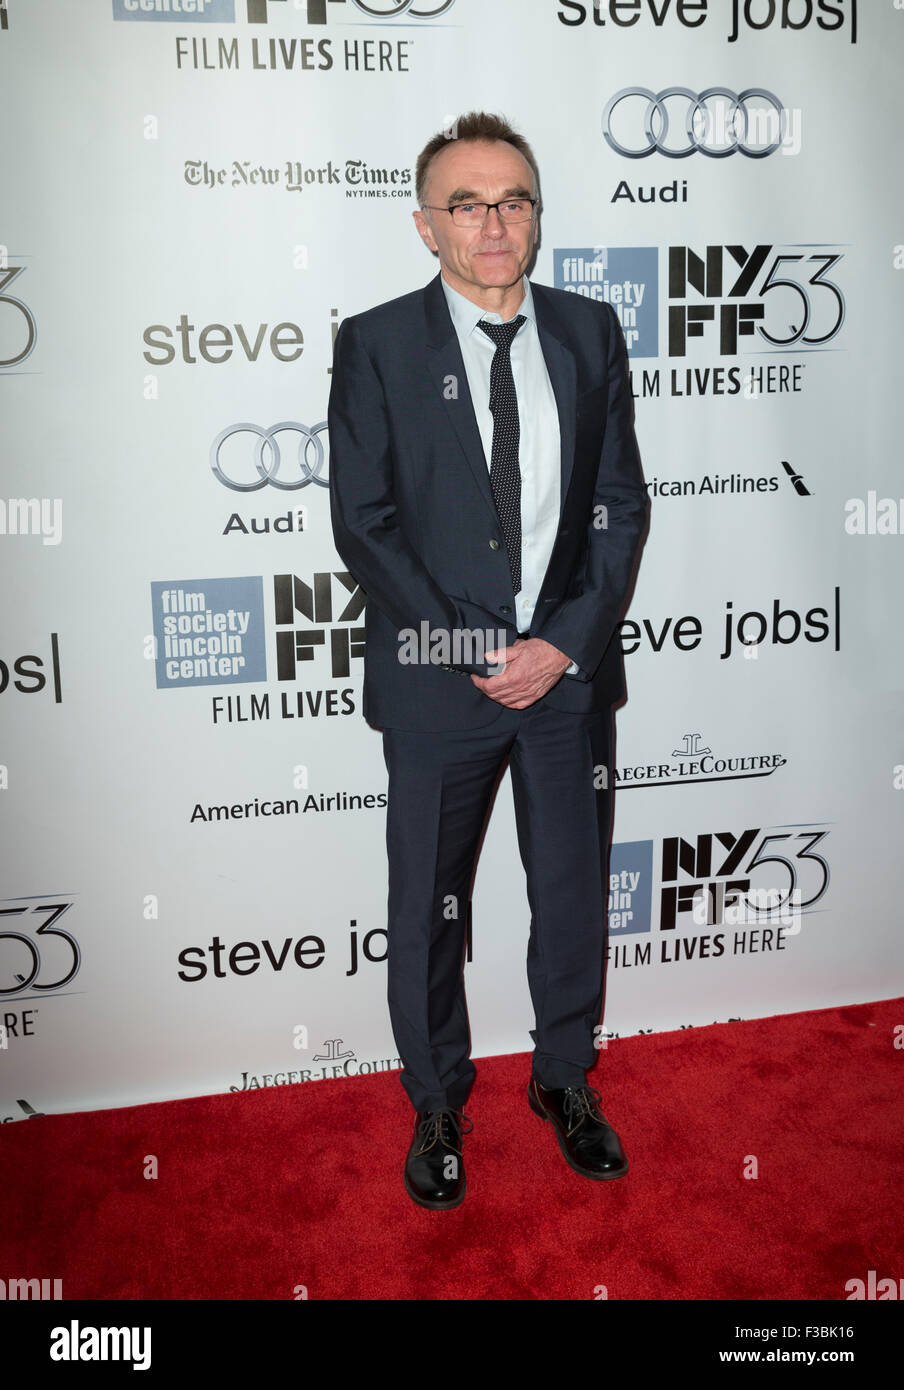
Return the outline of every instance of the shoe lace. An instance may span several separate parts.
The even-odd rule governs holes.
[[[470,1133],[473,1127],[473,1122],[467,1115],[452,1108],[444,1108],[427,1112],[418,1127],[418,1138],[423,1146],[435,1139],[441,1143],[458,1151],[459,1136]]]
[[[576,1088],[566,1088],[563,1104],[563,1108],[570,1134],[586,1117],[597,1123],[605,1121],[598,1107],[601,1100],[600,1093],[592,1087],[587,1086]]]

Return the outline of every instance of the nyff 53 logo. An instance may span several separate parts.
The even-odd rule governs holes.
[[[815,823],[700,833],[693,838],[676,835],[664,838],[658,851],[659,875],[655,875],[656,844],[653,840],[612,844],[609,883],[609,929],[614,935],[629,936],[651,932],[658,897],[660,931],[707,932],[717,927],[756,924],[782,926],[790,937],[800,931],[800,918],[823,898],[830,884],[830,869],[824,850],[830,827]]]
[[[343,5],[348,16],[346,23],[384,22],[398,18],[424,20],[434,19],[450,10],[456,0],[346,0],[312,0],[113,0],[113,18],[117,21],[171,22],[213,24],[236,23],[237,15],[245,18],[249,24],[262,25],[269,23],[271,17],[283,14],[297,20],[303,15],[309,25],[326,26],[328,14],[336,19],[338,6]],[[4,0],[0,0],[0,28],[6,28]]]
[[[312,585],[292,574],[274,575],[274,612],[277,629],[276,638],[277,678],[282,681],[295,681],[299,663],[313,661],[319,649],[326,649],[328,635],[330,672],[333,678],[347,678],[351,672],[351,658],[364,656],[365,632],[364,626],[352,626],[365,610],[366,595],[349,572],[316,572]],[[317,626],[298,626],[299,618]]]
[[[456,0],[350,0],[351,13],[349,18],[361,22],[361,17],[382,21],[390,20],[400,17],[424,20],[433,19],[448,12]],[[291,4],[293,0],[246,0],[248,23],[267,23],[273,6]],[[332,6],[332,12],[335,17],[337,4],[341,4],[344,0],[306,0],[307,23],[321,25],[327,24],[328,6]]]
[[[799,912],[813,907],[824,895],[830,883],[829,863],[818,849],[829,833],[828,828],[798,827],[744,830],[738,833],[724,831],[697,835],[695,843],[678,836],[663,839],[661,865],[660,930],[672,930],[678,927],[717,926],[741,912],[746,920],[769,920],[793,903]],[[766,899],[772,906],[761,907]]]
[[[81,949],[74,936],[58,924],[73,905],[71,899],[61,899],[58,894],[0,901],[0,996],[13,996],[27,990],[43,993],[62,988],[70,983],[78,972],[81,962]]]
[[[611,304],[617,312],[631,358],[660,356],[661,278],[665,283],[667,357],[687,358],[696,342],[703,355],[737,356],[743,351],[760,354],[775,350],[820,351],[839,334],[846,316],[845,298],[836,276],[844,251],[825,244],[755,245],[750,248],[734,243],[701,246],[673,245],[666,248],[664,274],[660,270],[661,250],[654,246],[615,247],[611,246],[553,248],[554,284],[564,290]]]
[[[740,245],[708,246],[702,256],[690,246],[670,246],[668,253],[668,356],[686,356],[688,338],[704,338],[723,355],[737,355],[740,338],[756,338],[778,348],[797,347],[813,349],[823,347],[839,333],[845,318],[845,301],[840,287],[828,276],[844,253],[797,247],[782,252],[769,245],[757,245],[749,251]]]

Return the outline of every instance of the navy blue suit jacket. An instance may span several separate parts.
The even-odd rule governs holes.
[[[456,672],[434,662],[400,662],[404,630],[447,634],[450,653],[456,628],[505,633],[506,644],[515,641],[515,605],[509,566],[461,352],[438,274],[427,286],[343,320],[336,336],[328,411],[331,511],[335,548],[367,596],[363,716],[373,725],[426,731],[478,727],[497,717],[501,708],[462,673],[493,674],[484,661],[458,660]],[[624,336],[612,306],[531,281],[539,338],[558,408],[561,439],[561,507],[558,533],[530,626],[531,637],[542,637],[579,664],[578,676],[563,676],[542,699],[553,708],[581,713],[602,710],[625,695],[623,661],[616,633],[649,507],[637,446]],[[522,430],[529,427],[529,404],[519,403]]]

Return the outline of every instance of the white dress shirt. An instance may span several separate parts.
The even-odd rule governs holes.
[[[512,340],[510,357],[520,423],[519,464],[521,475],[521,589],[515,597],[517,631],[528,631],[558,531],[561,503],[561,446],[558,411],[538,333],[530,283],[523,275],[524,298],[512,318],[523,314],[526,320]],[[453,288],[441,274],[441,282],[462,353],[470,392],[489,472],[492,456],[493,418],[489,408],[490,371],[497,344],[476,325],[481,320],[498,325],[505,322],[498,313],[486,311]],[[571,675],[580,669],[573,660],[564,674]]]

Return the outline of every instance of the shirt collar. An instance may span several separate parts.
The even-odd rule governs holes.
[[[454,327],[459,334],[466,336],[474,331],[478,322],[482,319],[492,323],[503,323],[499,314],[487,311],[453,288],[440,272],[440,279]],[[525,273],[522,278],[524,290],[524,298],[516,313],[523,315],[531,322],[536,322],[530,283]]]

